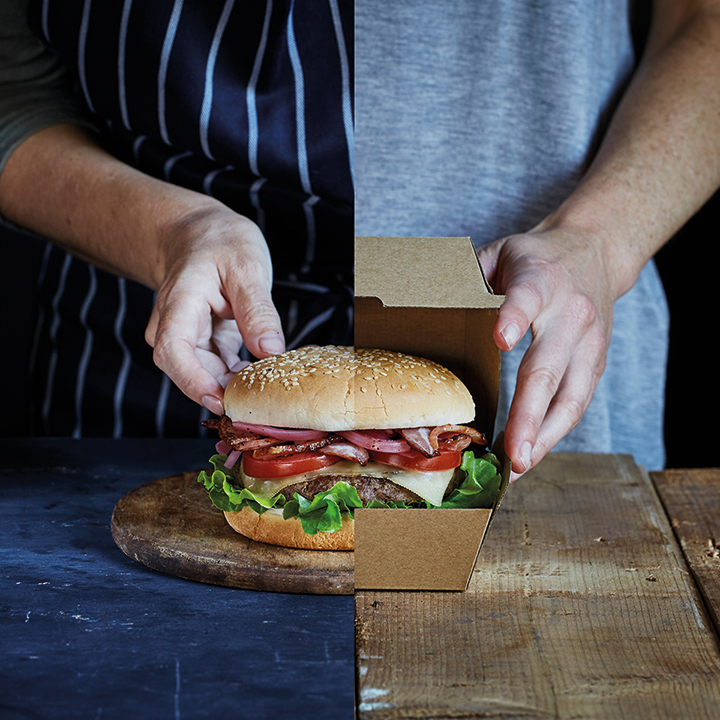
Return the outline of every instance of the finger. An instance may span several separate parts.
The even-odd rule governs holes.
[[[490,285],[494,286],[500,250],[502,246],[503,240],[479,247],[476,252],[484,275]]]
[[[167,374],[183,393],[215,414],[222,414],[223,387],[219,379],[224,378],[229,369],[217,354],[210,352],[212,329],[211,309],[203,299],[188,294],[168,300],[164,299],[155,308],[146,332],[146,338],[153,348],[153,358],[156,365]],[[198,353],[199,347],[208,350],[203,356],[209,368],[202,361]]]
[[[535,283],[521,281],[510,285],[506,293],[506,299],[500,308],[493,335],[495,343],[501,350],[508,351],[512,350],[524,336],[543,309],[545,292]]]
[[[537,338],[522,361],[518,373],[518,380],[506,428],[506,447],[516,472],[525,472],[533,466],[580,421],[589,404],[605,365],[607,340],[603,332],[596,328],[586,332],[577,329],[573,338],[570,323],[563,323],[569,343],[553,342],[553,333]]]
[[[239,331],[245,345],[252,354],[260,358],[283,352],[286,347],[281,321],[271,297],[271,284],[267,275],[259,268],[241,267],[228,292],[228,300]]]
[[[532,465],[536,464],[564,437],[578,425],[588,408],[606,364],[604,351],[597,353],[584,342],[578,348],[569,364],[557,393],[553,398],[539,430],[532,452]]]
[[[567,322],[562,315],[556,318],[546,318],[549,322],[548,328],[542,325],[524,356],[518,369],[517,380],[505,431],[507,451],[516,472],[526,472],[532,465],[532,456],[541,426],[550,406],[562,383],[568,367],[583,337],[585,329]]]

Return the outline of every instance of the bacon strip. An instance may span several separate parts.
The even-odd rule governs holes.
[[[333,436],[329,435],[318,440],[305,443],[287,443],[279,444],[277,439],[273,439],[273,445],[259,449],[254,452],[254,457],[259,457],[268,455],[281,456],[304,452],[316,451],[322,449],[325,451],[325,447],[332,441]]]
[[[403,428],[398,431],[411,448],[416,450],[426,457],[433,457],[439,454],[437,442],[434,446],[430,439],[431,432],[431,428],[424,427],[418,428]]]
[[[368,450],[349,442],[344,442],[339,441],[332,442],[323,448],[322,451],[325,454],[338,456],[342,458],[356,462],[362,466],[366,465],[369,459],[369,454]]]
[[[225,416],[217,420],[213,419],[205,422],[205,426],[217,429],[222,440],[234,450],[242,452],[270,446],[277,444],[277,439],[261,436],[234,428],[229,417]]]
[[[439,448],[442,442],[443,449],[452,450],[458,450],[463,449],[473,442],[482,445],[486,445],[486,440],[485,435],[472,428],[465,426],[448,424],[433,428],[430,433],[429,440],[434,446]],[[447,434],[452,436],[448,438],[440,437]],[[467,436],[468,440],[463,439],[459,436]]]

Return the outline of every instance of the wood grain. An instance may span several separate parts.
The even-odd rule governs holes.
[[[113,513],[111,527],[114,541],[126,555],[156,570],[189,579],[217,585],[275,592],[348,595],[353,593],[353,552],[309,551],[278,547],[252,541],[240,535],[230,528],[221,512],[212,505],[205,490],[197,481],[197,472],[187,472],[154,481],[137,488],[126,495],[118,502]]]
[[[720,657],[716,636],[650,480],[627,456],[553,454],[509,489],[485,541],[467,593],[356,592],[356,645],[360,720],[403,718],[716,718],[720,704]]]
[[[688,565],[694,576],[716,629],[720,634],[720,468],[705,469],[671,470],[651,474],[681,547]]]

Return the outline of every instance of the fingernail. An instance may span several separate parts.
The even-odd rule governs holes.
[[[530,469],[531,465],[532,446],[529,441],[525,441],[522,445],[520,449],[519,456],[519,460],[522,466],[522,471],[525,472]]]
[[[282,353],[285,349],[285,344],[280,334],[270,333],[260,337],[258,344],[262,352],[269,354],[275,354]]]
[[[507,345],[510,350],[517,343],[520,337],[520,328],[514,323],[509,323],[501,332],[502,335]]]
[[[222,402],[218,398],[214,396],[207,395],[202,397],[202,405],[211,412],[217,415],[221,416],[224,414],[224,410]]]

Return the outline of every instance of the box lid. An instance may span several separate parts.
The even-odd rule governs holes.
[[[499,308],[505,297],[494,295],[485,278],[470,237],[439,238],[435,237],[358,237],[355,241],[355,297],[378,297],[386,307],[468,308]]]

